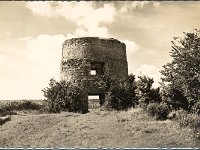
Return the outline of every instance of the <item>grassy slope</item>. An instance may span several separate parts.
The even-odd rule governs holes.
[[[0,147],[195,147],[193,140],[188,136],[189,134],[187,130],[181,130],[171,121],[155,121],[142,112],[141,109],[132,109],[126,112],[110,112],[97,110],[86,114],[66,113],[56,114],[44,114],[36,115],[32,114],[13,115],[10,121],[1,126],[0,127]]]

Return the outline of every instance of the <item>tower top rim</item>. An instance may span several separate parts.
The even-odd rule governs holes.
[[[90,41],[95,40],[106,41],[110,41],[117,42],[121,44],[125,44],[123,42],[118,40],[114,38],[107,38],[97,37],[93,37],[87,36],[89,37],[80,37],[68,39],[63,42],[63,44],[71,42],[80,41]]]

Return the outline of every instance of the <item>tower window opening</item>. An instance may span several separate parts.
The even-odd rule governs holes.
[[[90,73],[92,75],[96,75],[96,70],[91,70]]]
[[[88,95],[88,105],[89,109],[93,109],[101,107],[100,106],[100,96],[98,95]]]
[[[94,99],[99,99],[99,95],[88,95],[88,98],[89,100]]]
[[[103,75],[104,73],[104,63],[102,62],[91,62],[91,67],[90,74],[93,75]]]

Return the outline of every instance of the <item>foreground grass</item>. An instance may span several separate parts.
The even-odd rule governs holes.
[[[60,114],[26,114],[22,113],[17,115],[12,115],[11,120],[0,126],[0,147],[196,147],[195,143],[191,137],[190,132],[186,129],[181,129],[170,120],[164,121],[156,121],[148,116],[140,109],[132,109],[126,112],[124,111],[118,112],[114,111],[112,112],[96,110],[86,114],[80,114],[64,112]]]

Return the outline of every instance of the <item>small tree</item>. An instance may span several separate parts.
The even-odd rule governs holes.
[[[153,78],[150,78],[146,76],[140,76],[138,77],[139,79],[136,84],[137,86],[137,91],[136,89],[137,96],[139,100],[140,105],[143,106],[143,105],[145,106],[149,104],[150,103],[161,102],[162,100],[159,92],[159,88],[155,88],[157,89],[152,88],[152,85],[154,82]]]
[[[172,56],[172,61],[163,66],[164,69],[160,72],[163,76],[162,81],[163,89],[167,91],[166,92],[170,93],[170,90],[173,89],[173,94],[164,95],[165,99],[170,99],[173,101],[179,101],[184,105],[186,105],[184,103],[188,104],[187,110],[192,111],[190,110],[199,109],[196,104],[199,103],[200,99],[200,30],[194,30],[193,32],[189,32],[185,33],[183,37],[176,37],[172,42],[172,48],[170,54],[171,58]],[[179,90],[180,95],[181,95],[177,100],[176,98],[175,100],[173,95],[177,95],[177,94]],[[182,96],[182,100],[178,99]]]

